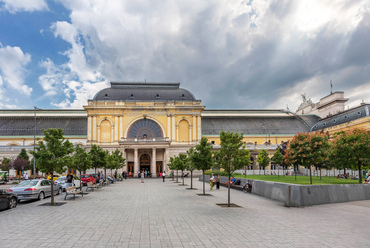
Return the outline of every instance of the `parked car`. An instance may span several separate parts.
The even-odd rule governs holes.
[[[95,184],[96,180],[94,176],[91,174],[85,174],[81,175],[81,181],[84,186],[87,185],[88,182],[93,182],[91,183]]]
[[[48,196],[51,196],[51,183],[53,183],[49,180],[43,179],[36,179],[34,180],[27,180],[22,182],[14,187],[13,187],[7,190],[9,191],[7,192],[16,194],[18,197],[18,201],[23,200],[40,199],[38,200],[43,199]],[[54,185],[54,195],[59,195],[62,191],[62,187],[58,185]]]
[[[10,193],[5,190],[1,190],[0,188],[0,210],[9,209],[15,208],[17,206],[18,198],[16,194]]]
[[[62,187],[62,191],[65,191],[66,187],[66,182],[65,184],[66,176],[62,176],[60,177],[54,181],[54,184],[59,186]],[[81,180],[76,176],[74,176],[74,183],[73,187],[74,185],[77,189],[78,188],[81,186]]]
[[[53,181],[54,181],[60,177],[62,176],[58,174],[53,174]],[[46,178],[49,180],[51,180],[51,175],[50,175]]]

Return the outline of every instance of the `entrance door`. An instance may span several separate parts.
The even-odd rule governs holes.
[[[128,162],[127,164],[128,172],[131,172],[133,176],[134,170],[134,162]]]
[[[158,178],[160,174],[158,173],[163,172],[163,166],[162,161],[157,161],[156,164],[156,174]]]
[[[140,170],[149,171],[150,171],[150,156],[148,154],[144,154],[140,156]]]

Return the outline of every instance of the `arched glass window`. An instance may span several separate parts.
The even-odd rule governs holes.
[[[148,119],[141,119],[143,120],[136,121],[130,128],[128,134],[128,138],[156,138],[163,137],[162,131],[160,127],[157,123],[152,120]]]

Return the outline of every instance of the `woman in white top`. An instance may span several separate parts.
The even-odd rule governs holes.
[[[212,191],[213,190],[214,182],[214,178],[215,180],[214,175],[212,172],[210,179],[209,178],[210,183],[210,187]]]
[[[162,174],[163,182],[165,182],[165,174],[166,176],[165,172],[164,170]]]

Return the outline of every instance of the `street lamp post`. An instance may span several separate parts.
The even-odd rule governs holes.
[[[34,141],[33,150],[35,154],[35,144],[36,128],[36,110],[38,110],[37,106],[34,106]],[[33,161],[33,179],[35,179],[36,167],[35,169],[36,161],[35,156],[34,154]]]

